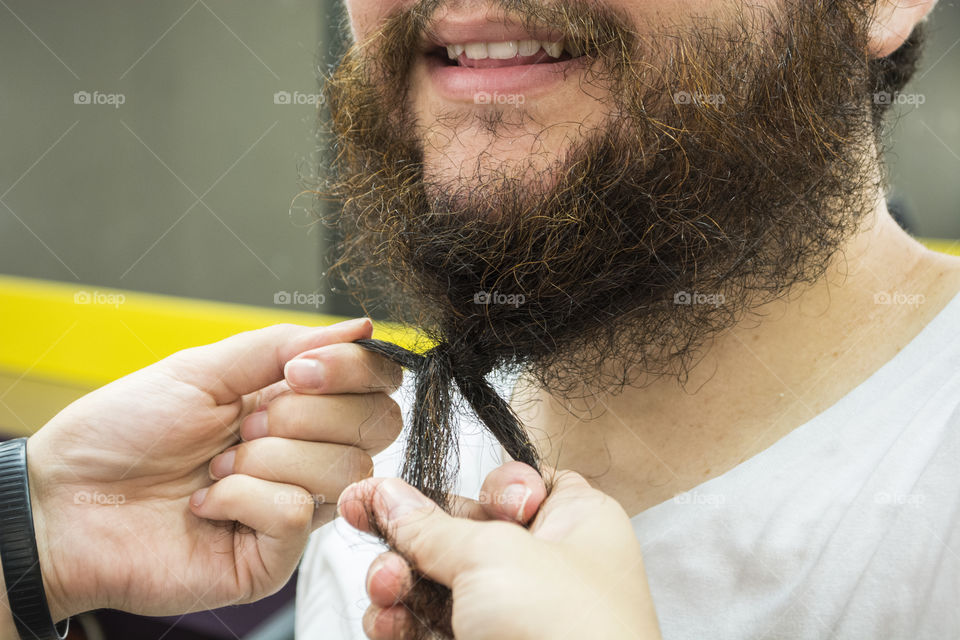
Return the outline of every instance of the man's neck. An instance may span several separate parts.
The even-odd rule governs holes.
[[[579,471],[616,498],[632,514],[692,488],[760,452],[846,395],[904,347],[960,291],[960,259],[930,252],[902,231],[881,202],[822,278],[805,289],[765,305],[713,340],[682,386],[673,378],[663,378],[641,388],[628,387],[623,393],[564,403],[533,387],[520,384],[512,402],[529,428],[548,464]]]

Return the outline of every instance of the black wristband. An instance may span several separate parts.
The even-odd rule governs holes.
[[[31,506],[27,466],[26,449],[27,437],[0,443],[0,558],[10,612],[21,640],[62,640],[66,636],[69,619],[62,622],[62,632],[53,622],[46,597],[40,566]]]

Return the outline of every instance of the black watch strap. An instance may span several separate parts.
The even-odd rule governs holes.
[[[31,506],[27,467],[26,447],[27,437],[0,443],[0,558],[9,606],[13,620],[21,640],[62,640],[66,635],[69,619],[58,625],[54,625],[46,597],[40,566]]]

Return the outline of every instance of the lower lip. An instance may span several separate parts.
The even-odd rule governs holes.
[[[426,56],[427,71],[431,81],[440,95],[448,100],[478,104],[518,104],[517,96],[522,96],[524,102],[547,92],[563,82],[571,73],[582,67],[584,58],[578,58],[555,62],[484,68],[452,66],[433,56]]]

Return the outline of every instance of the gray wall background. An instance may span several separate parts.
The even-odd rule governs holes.
[[[318,51],[328,50],[334,19],[327,4],[302,0],[174,0],[139,2],[112,0],[1,0],[0,13],[0,273],[270,306],[277,291],[325,294],[329,311],[341,312],[322,279],[323,230],[310,222],[308,196],[299,197],[298,167],[310,161],[314,145],[314,108],[304,96],[315,94]],[[921,107],[904,106],[890,158],[895,197],[904,203],[919,235],[960,239],[960,9],[955,2],[942,0],[935,13],[923,71],[907,91],[924,96]],[[75,104],[74,93],[123,94],[124,105]],[[275,93],[284,91],[301,98],[301,104],[275,104]]]
[[[315,108],[305,96],[316,95],[315,62],[327,21],[321,3],[298,0],[263,2],[220,0],[145,2],[4,0],[0,8],[0,272],[4,273],[270,306],[276,291],[323,292],[320,280],[321,234],[305,211],[309,197],[299,198],[298,166],[311,158]],[[74,93],[123,94],[125,104],[75,104]],[[275,104],[276,91],[301,96],[299,104]]]
[[[893,135],[893,146],[887,157],[891,178],[891,197],[904,203],[910,216],[915,222],[917,235],[960,240],[960,4],[955,0],[940,0],[930,16],[927,45],[921,67],[904,93],[923,96],[924,104],[917,106],[904,106],[899,110],[900,118]]]

